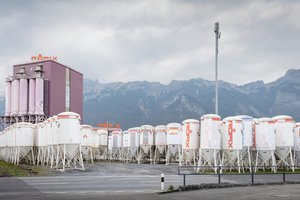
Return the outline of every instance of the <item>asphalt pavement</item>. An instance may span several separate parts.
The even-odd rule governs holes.
[[[44,177],[12,177],[0,178],[0,199],[97,199],[142,199],[187,199],[214,199],[218,198],[225,199],[273,199],[277,198],[294,199],[300,195],[300,185],[270,185],[216,189],[208,189],[184,192],[178,192],[160,195],[156,193],[161,188],[160,177],[162,172],[165,176],[165,191],[171,184],[175,188],[183,184],[183,176],[177,175],[178,165],[156,165],[128,163],[108,162],[97,162],[94,164],[85,164],[86,171],[72,170],[61,172],[54,172],[52,175]],[[186,177],[186,184],[217,183],[219,178],[215,175],[191,175]],[[224,175],[220,178],[222,182],[237,183],[251,183],[251,175]],[[255,175],[255,182],[278,182],[282,181],[282,174],[273,174],[271,175]],[[286,176],[286,181],[300,181],[300,175],[290,174]]]

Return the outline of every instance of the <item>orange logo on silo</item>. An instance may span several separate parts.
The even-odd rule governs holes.
[[[192,134],[192,130],[190,130],[190,123],[187,123],[186,130],[186,134],[187,138],[186,143],[186,148],[189,148],[190,134],[191,132]]]
[[[31,56],[31,60],[33,61],[34,60],[40,60],[38,61],[45,60],[56,60],[57,62],[57,55],[56,57],[52,56],[53,57],[49,56],[42,56],[42,54],[37,55],[39,56]]]
[[[229,121],[228,129],[228,133],[229,137],[228,144],[229,145],[228,148],[233,148],[233,132],[237,131],[235,130],[237,129],[233,129],[233,122],[231,121]]]

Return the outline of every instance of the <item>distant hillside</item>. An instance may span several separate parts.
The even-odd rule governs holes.
[[[164,85],[157,82],[138,81],[125,83],[120,82],[116,83],[101,84],[97,81],[92,81],[88,79],[84,79],[84,123],[95,126],[105,121],[120,124],[123,130],[133,127],[145,124],[150,124],[154,126],[174,122],[180,123],[184,120],[190,118],[200,119],[203,114],[214,113],[215,82],[204,80],[200,78],[186,81],[172,81],[169,85]],[[291,115],[296,121],[300,121],[300,81],[300,70],[290,69],[284,76],[273,82],[266,84],[262,81],[257,81],[241,86],[221,81],[219,83],[219,113],[222,118],[229,116],[245,114],[258,118],[263,117],[271,117],[282,114]]]

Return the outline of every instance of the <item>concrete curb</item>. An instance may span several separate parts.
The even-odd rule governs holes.
[[[276,182],[258,183],[246,183],[241,184],[233,183],[222,183],[218,184],[218,183],[201,184],[193,185],[179,186],[179,188],[174,190],[168,191],[157,191],[158,194],[163,194],[175,192],[188,191],[192,190],[209,189],[225,188],[238,187],[247,187],[252,186],[271,185],[275,185],[294,184],[300,184],[300,181],[288,181],[286,182]]]
[[[175,190],[162,191],[158,191],[155,193],[160,194],[164,194],[168,193],[179,192],[179,189],[173,189]]]

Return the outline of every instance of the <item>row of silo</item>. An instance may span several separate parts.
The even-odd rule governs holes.
[[[80,117],[78,114],[71,112],[65,112],[50,118],[41,123],[37,124],[25,123],[26,122],[17,123],[5,129],[1,134],[1,145],[5,140],[5,150],[3,150],[4,146],[3,144],[1,153],[5,151],[5,155],[0,156],[2,160],[16,164],[20,161],[25,161],[40,165],[47,165],[51,164],[51,167],[55,166],[55,168],[64,170],[67,168],[72,168],[74,164],[75,169],[76,168],[84,169],[82,159],[81,150],[80,129],[81,131],[80,121]]]
[[[33,148],[34,144],[33,142],[34,138],[32,128],[32,124],[23,122],[19,123],[17,123],[7,128],[2,132],[0,133],[0,137],[1,159],[7,162],[10,162],[14,164],[18,165],[20,160],[24,160],[30,163],[34,164],[34,155]]]
[[[219,131],[215,130],[216,133],[219,132],[221,137],[221,147],[215,146],[214,150],[221,151],[222,155],[219,161],[220,165],[225,166],[236,166],[237,170],[241,170],[240,166],[247,166],[254,165],[256,170],[260,167],[282,165],[293,166],[295,158],[293,159],[292,149],[294,148],[294,155],[297,155],[296,149],[299,144],[294,143],[294,139],[296,142],[297,134],[293,134],[294,126],[292,117],[286,116],[279,116],[272,118],[268,118],[254,119],[249,116],[237,116],[225,118],[221,123],[220,119],[216,119],[219,123],[215,124],[215,128],[220,126]],[[205,118],[213,118],[207,115],[201,118],[201,141],[200,149],[199,164],[201,166],[205,165],[202,157],[206,157],[203,151],[207,153],[206,160],[214,158],[214,166],[217,166],[216,161],[218,156],[214,155],[204,150],[211,144],[216,144],[220,142],[211,140],[207,141],[207,132],[213,132],[213,128],[207,121],[204,125],[202,122],[205,122]],[[208,165],[212,165],[212,162],[207,161]],[[214,136],[215,140],[218,137]]]
[[[123,140],[121,155],[122,155],[120,160],[123,160],[127,162],[131,162],[136,161],[139,163],[149,162],[155,164],[159,162],[165,162],[168,164],[175,160],[178,161],[180,160],[178,159],[181,155],[181,145],[182,129],[181,124],[175,123],[171,123],[166,126],[162,125],[154,127],[150,125],[144,125],[140,127],[131,128],[127,131],[123,131]]]
[[[127,131],[114,131],[109,137],[106,130],[93,130],[91,126],[85,125],[80,126],[80,116],[75,113],[69,112],[65,112],[48,119],[45,122],[35,125],[30,124],[34,137],[34,147],[33,156],[29,155],[30,148],[16,148],[15,141],[5,135],[17,135],[17,127],[22,127],[27,125],[16,124],[6,129],[5,134],[1,133],[1,138],[5,138],[5,150],[1,142],[0,144],[2,159],[4,154],[8,155],[5,159],[14,162],[22,155],[27,155],[27,158],[38,164],[49,164],[57,166],[65,166],[70,167],[70,165],[83,160],[92,161],[96,157],[108,158],[113,160],[136,161],[139,163],[146,162],[155,163],[165,161],[167,165],[174,160],[179,161],[179,165],[217,166],[219,165],[230,168],[235,168],[240,172],[242,166],[254,165],[256,170],[260,167],[263,168],[269,166],[283,165],[293,166],[295,162],[299,163],[299,124],[294,125],[292,117],[286,116],[279,116],[272,118],[266,118],[254,119],[249,116],[240,116],[228,117],[222,120],[220,116],[211,114],[202,116],[200,121],[193,119],[184,120],[181,124],[175,123],[171,123],[166,126],[162,125],[155,127],[148,125],[132,128]],[[107,148],[107,139],[109,142]]]
[[[5,93],[6,97],[5,112],[5,116],[12,116],[35,115],[44,115],[43,100],[44,102],[44,80],[41,74],[42,70],[41,66],[37,66],[35,70],[35,75],[32,77],[27,76],[24,68],[20,68],[20,70],[17,75],[6,79],[5,84]]]

